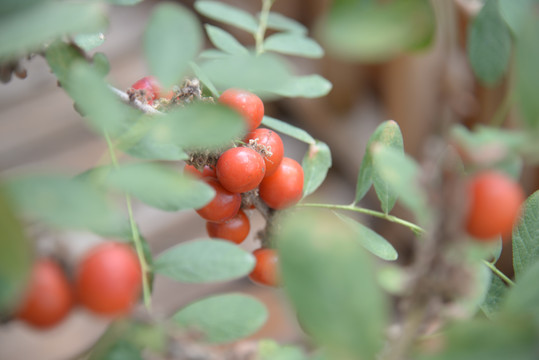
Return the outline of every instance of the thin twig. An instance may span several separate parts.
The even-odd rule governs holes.
[[[127,93],[114,87],[109,84],[109,87],[113,93],[114,93],[125,103],[132,106],[137,109],[145,113],[150,114],[163,115],[164,113],[158,110],[147,104],[145,104],[140,101],[136,99],[131,100]]]

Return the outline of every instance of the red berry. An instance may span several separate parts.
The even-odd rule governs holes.
[[[167,92],[166,94],[162,94],[162,88],[156,78],[151,76],[144,77],[133,84],[131,87],[136,90],[146,90],[146,99],[150,106],[153,102],[153,100],[164,97],[170,100],[174,95],[172,91]]]
[[[247,143],[251,140],[259,139],[256,141],[260,145],[264,145],[267,149],[271,151],[272,156],[266,156],[264,159],[266,167],[265,177],[272,175],[277,169],[281,162],[284,155],[284,147],[281,139],[279,135],[275,132],[271,130],[263,128],[258,128],[246,135],[245,142]]]
[[[214,169],[209,166],[208,165],[204,166],[202,173],[196,169],[197,168],[192,165],[188,165],[186,164],[184,168],[184,172],[194,176],[198,178],[209,177],[216,177],[216,173]]]
[[[247,131],[252,131],[258,127],[261,123],[264,115],[264,106],[262,100],[256,95],[247,91],[238,89],[227,89],[219,97],[219,102],[232,108],[239,112],[243,117],[246,122]]]
[[[259,194],[261,199],[271,208],[278,210],[286,208],[298,202],[301,198],[303,189],[304,176],[302,166],[291,158],[284,157],[275,173],[263,179],[259,187]]]
[[[206,223],[206,227],[208,235],[213,238],[218,238],[228,240],[237,244],[242,243],[248,235],[250,230],[250,223],[248,218],[246,214],[240,209],[237,214],[237,215],[226,221],[221,223],[209,222]]]
[[[40,328],[46,328],[51,327],[57,324],[67,316],[71,309],[74,302],[71,286],[63,271],[59,265],[53,261],[48,259],[42,259],[35,263],[31,273],[29,285],[21,306],[16,316],[20,319],[33,326]]]
[[[487,171],[476,175],[470,180],[469,187],[469,195],[470,199],[468,211],[465,219],[467,232],[472,236],[482,241],[496,240],[495,236],[500,235],[509,235],[519,215],[521,205],[525,199],[523,191],[519,184],[505,174],[494,171]]]
[[[201,217],[209,221],[216,222],[221,222],[229,219],[237,214],[241,204],[241,198],[240,194],[231,192],[227,190],[214,178],[205,178],[205,182],[209,185],[213,187],[216,192],[215,198],[206,205],[196,211]]]
[[[255,266],[253,270],[249,275],[249,278],[255,282],[266,285],[273,286],[278,286],[280,283],[280,278],[278,266],[278,256],[277,252],[273,249],[265,248],[261,248],[254,251],[253,254],[255,256],[256,262]]]
[[[140,295],[142,276],[141,268],[137,255],[129,245],[115,242],[105,242],[91,249],[84,257],[77,268],[75,286],[78,301],[88,309],[98,314],[109,316],[121,315],[127,313],[137,301]]]
[[[252,149],[243,147],[239,147],[229,149],[222,154],[218,160],[216,168],[217,178],[224,188],[232,192],[239,193],[243,193],[255,189],[260,183],[264,177],[265,171],[265,163],[263,157],[259,153]]]

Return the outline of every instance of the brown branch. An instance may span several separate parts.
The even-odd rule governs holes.
[[[145,113],[153,115],[163,115],[164,113],[158,110],[147,104],[145,104],[140,101],[136,99],[131,100],[127,93],[114,87],[110,85],[108,86],[112,91],[115,94],[125,103]]]

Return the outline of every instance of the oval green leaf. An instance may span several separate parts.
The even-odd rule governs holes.
[[[312,74],[314,75],[298,76],[292,76],[281,86],[270,91],[276,94],[287,97],[292,97],[315,98],[327,95],[332,90],[332,83],[318,74]]]
[[[263,119],[262,124],[272,129],[306,143],[312,145],[316,144],[316,140],[304,130],[300,128],[296,127],[285,122],[268,116],[264,116]]]
[[[310,145],[308,151],[305,155],[302,162],[302,166],[304,174],[303,197],[310,195],[312,193],[322,184],[326,177],[328,171],[332,164],[331,153],[329,147],[324,142],[316,141],[316,143]]]
[[[205,28],[209,38],[212,43],[217,49],[221,50],[226,53],[231,54],[248,54],[249,51],[232,35],[224,30],[210,24],[206,24]]]
[[[169,88],[175,84],[179,84],[189,67],[189,62],[193,60],[202,48],[203,42],[203,37],[201,27],[199,21],[193,13],[184,7],[173,3],[162,3],[157,5],[150,18],[144,34],[144,49],[151,73],[155,75],[160,81],[164,88]]]
[[[310,58],[319,58],[324,55],[324,51],[320,45],[314,40],[300,34],[288,33],[277,33],[266,38],[263,44],[265,51],[272,51],[288,55],[292,55]]]
[[[535,191],[525,202],[522,208],[522,213],[520,218],[512,233],[513,264],[515,275],[517,279],[523,272],[533,264],[539,261],[539,191]]]
[[[228,281],[234,279],[247,275],[251,272],[255,264],[255,260],[252,254],[242,249],[233,243],[223,240],[216,240],[204,239],[180,244],[179,244],[159,255],[155,260],[154,271],[177,281],[189,283],[202,283]]]
[[[73,39],[76,44],[85,51],[89,51],[103,44],[105,40],[105,35],[99,31],[98,33],[84,34],[79,34],[75,35]]]
[[[184,175],[179,172],[167,167],[151,163],[139,163],[122,166],[109,173],[106,179],[108,185],[126,192],[136,197],[143,202],[147,204],[166,211],[176,211],[186,209],[200,208],[207,204],[215,195],[215,191],[211,187],[200,181]]]
[[[384,260],[393,261],[398,258],[398,253],[390,243],[384,238],[366,226],[351,218],[338,213],[335,214],[352,229],[356,235],[356,237],[360,244],[371,253]]]
[[[242,29],[254,35],[258,29],[258,25],[256,19],[250,14],[241,9],[225,3],[217,1],[203,1],[197,0],[194,6],[197,11],[208,18]]]
[[[513,34],[518,35],[520,31],[522,24],[526,22],[530,13],[533,12],[533,7],[537,0],[522,0],[518,1],[510,0],[499,0],[499,12],[502,17],[506,22],[513,33]]]
[[[240,294],[227,294],[214,296],[201,300],[189,305],[178,312],[172,318],[175,323],[184,329],[192,331],[203,338],[202,340],[212,343],[225,343],[234,341],[248,336],[253,334],[263,326],[268,317],[268,313],[264,305],[260,302],[252,297]]]
[[[472,23],[469,29],[467,46],[468,54],[472,68],[475,74],[482,83],[486,85],[493,85],[499,82],[502,77],[506,72],[511,54],[511,36],[507,25],[499,14],[498,5],[498,0],[488,0]]]
[[[539,261],[532,264],[521,273],[514,286],[508,293],[505,305],[507,309],[515,313],[534,313],[536,317],[539,316],[539,288],[537,285],[537,280],[539,277]]]
[[[273,12],[269,12],[267,20],[267,27],[271,29],[293,33],[304,35],[307,34],[308,30],[304,25],[297,21],[291,18],[285,16],[279,13]],[[260,14],[257,15],[260,17]]]
[[[501,308],[504,300],[506,296],[508,288],[503,281],[497,275],[493,274],[491,277],[490,285],[488,291],[484,300],[480,307],[484,314],[489,318],[494,318]]]

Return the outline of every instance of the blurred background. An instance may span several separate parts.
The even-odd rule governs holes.
[[[333,83],[333,90],[325,97],[314,99],[298,98],[265,102],[266,114],[298,126],[329,145],[333,158],[333,166],[326,181],[310,200],[349,205],[354,196],[357,175],[367,140],[380,122],[395,119],[402,129],[406,152],[420,161],[435,149],[437,137],[443,134],[450,123],[459,122],[469,126],[490,121],[504,96],[507,80],[487,89],[475,81],[466,54],[466,34],[468,25],[481,6],[480,0],[431,1],[425,3],[433,12],[432,24],[411,14],[408,22],[415,26],[428,28],[423,36],[424,46],[410,46],[413,50],[392,45],[384,48],[384,29],[373,27],[371,32],[350,35],[381,45],[377,53],[360,56],[340,52],[337,43],[320,31],[320,22],[327,18],[333,5],[331,0],[276,0],[272,10],[297,20],[309,29],[309,35],[320,41],[327,53],[317,60],[289,57],[298,74],[319,73]],[[105,142],[84,124],[69,98],[57,84],[44,59],[38,56],[23,63],[29,73],[25,80],[15,78],[0,87],[0,176],[4,178],[22,174],[58,172],[75,175],[96,165],[107,152]],[[87,350],[104,331],[108,322],[77,309],[63,324],[47,332],[37,331],[15,321],[0,326],[0,359],[71,359]],[[155,317],[164,319],[181,307],[208,294],[232,291],[249,293],[262,300],[270,310],[269,322],[253,338],[272,338],[282,343],[301,342],[303,338],[294,314],[287,306],[281,291],[256,285],[245,279],[227,283],[203,286],[180,284],[158,276],[153,296]],[[110,23],[105,42],[95,50],[105,53],[112,65],[107,80],[117,88],[126,90],[137,80],[149,74],[142,50],[142,34],[151,10],[159,1],[146,1],[131,7],[109,7]],[[206,236],[205,222],[192,211],[167,213],[136,203],[135,216],[154,256],[178,243]],[[32,228],[30,232],[41,251],[60,246],[74,263],[87,247],[101,239],[84,232],[52,232],[48,229]],[[399,252],[399,262],[406,265],[412,257],[411,231],[386,222],[364,217],[363,221],[389,240]],[[301,161],[306,150],[306,145],[285,136],[285,155]],[[251,250],[259,247],[254,235],[263,225],[263,219],[253,212],[251,234],[242,247]],[[260,10],[260,1],[225,0],[254,14]],[[234,28],[217,24],[233,34],[246,46],[254,46],[252,36]],[[360,205],[378,210],[379,204],[372,190]],[[511,253],[506,251],[502,256],[500,267],[510,273]],[[393,213],[406,219],[410,216],[398,205]],[[529,168],[524,178],[528,185],[535,179]],[[192,10],[194,0],[178,1]],[[182,170],[183,163],[172,165]],[[201,16],[201,21],[212,23]]]

